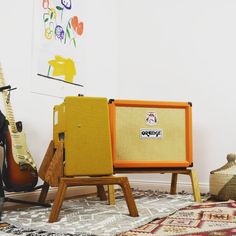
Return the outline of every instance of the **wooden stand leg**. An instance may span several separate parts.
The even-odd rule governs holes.
[[[54,155],[55,150],[53,141],[50,142],[44,157],[38,172],[39,177],[43,180],[45,180],[45,176],[52,160]]]
[[[196,172],[194,170],[190,170],[190,173],[189,174],[191,179],[193,192],[194,196],[194,200],[197,202],[201,202],[200,190],[199,189],[198,180]]]
[[[106,193],[103,185],[97,185],[97,191],[98,197],[99,197],[101,201],[106,201],[107,199]]]
[[[108,200],[110,205],[115,205],[115,193],[114,186],[112,185],[108,185]]]
[[[177,186],[177,179],[178,175],[177,177],[178,174],[176,173],[172,173],[171,183],[170,194],[176,194]]]
[[[45,203],[45,202],[49,188],[49,186],[47,182],[44,182],[43,186],[42,187],[40,195],[38,201],[40,203]]]
[[[53,157],[51,161],[45,174],[44,180],[52,187],[56,187],[59,186],[59,181],[60,179],[63,175],[63,156],[64,152],[63,148],[63,144],[64,143],[60,142],[57,147],[53,155]]]
[[[132,195],[132,192],[129,184],[128,179],[127,177],[123,177],[120,185],[122,188],[125,198],[130,214],[133,217],[137,217],[139,216],[138,213],[134,199]]]
[[[62,204],[62,203],[64,199],[65,194],[67,187],[66,183],[62,180],[61,180],[59,185],[55,200],[54,201],[51,212],[49,217],[49,221],[47,222],[51,223],[57,221]]]

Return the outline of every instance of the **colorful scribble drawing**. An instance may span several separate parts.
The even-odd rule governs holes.
[[[49,0],[43,0],[43,1],[42,5],[44,9],[48,9],[49,7]]]
[[[45,39],[49,42],[55,43],[59,43],[59,45],[70,46],[77,49],[79,38],[83,35],[84,29],[84,24],[77,15],[72,13],[72,6],[73,8],[72,0],[42,0],[43,26],[43,34]],[[55,57],[52,59],[47,61],[48,69],[47,74],[37,74],[50,79],[60,80],[60,81],[77,85],[82,86],[78,84],[74,83],[74,81],[76,74],[76,64],[72,58],[65,58],[60,52],[56,52],[52,57]]]
[[[83,22],[79,22],[78,18],[77,16],[73,16],[68,22],[68,23],[66,27],[66,33],[64,42],[65,44],[67,40],[67,36],[69,40],[72,41],[75,47],[77,46],[76,41],[76,33],[79,36],[81,36],[83,32]]]
[[[47,11],[43,14],[44,28],[44,34],[45,38],[49,40],[54,40],[52,39],[58,40],[62,43],[66,44],[72,42],[75,48],[76,47],[77,47],[76,39],[82,35],[84,30],[84,23],[80,20],[79,20],[78,16],[73,16],[69,18],[66,22],[65,26],[57,22],[59,21],[63,22],[63,11],[66,10],[71,10],[72,8],[72,4],[71,0],[61,0],[60,4],[57,4],[55,8],[51,7],[50,6],[50,1],[48,0],[43,0],[43,8]],[[61,19],[59,20],[58,21],[58,17],[59,13],[61,15]]]
[[[77,16],[74,16],[71,20],[71,24],[75,32],[80,36],[82,35],[83,31],[83,22],[81,22],[79,21]]]
[[[56,22],[57,14],[56,10],[53,8],[48,8],[47,12],[43,14],[44,26],[44,35],[46,39],[51,40],[53,38],[54,34],[54,30]]]
[[[55,59],[51,60],[48,61],[49,65],[50,65],[48,71],[48,77],[50,74],[51,67],[53,68],[52,75],[55,76],[64,76],[64,80],[69,83],[72,83],[74,79],[75,73],[76,75],[76,70],[74,61],[70,58],[64,58],[61,56],[57,55],[56,54]]]
[[[71,9],[71,0],[61,0],[61,4],[67,9]]]
[[[71,9],[71,1],[69,0],[63,0],[65,1],[61,0],[61,2],[62,6],[58,5],[56,7],[57,10],[61,12],[61,21],[63,17],[63,11],[64,9],[69,10]]]

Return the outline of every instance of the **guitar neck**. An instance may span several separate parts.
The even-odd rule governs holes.
[[[13,114],[13,112],[11,104],[8,96],[8,92],[6,91],[2,91],[3,100],[5,108],[7,120],[8,120],[11,130],[11,132],[16,133],[17,131],[17,129],[15,121]],[[5,86],[5,84],[2,68],[0,64],[0,66],[0,86]]]

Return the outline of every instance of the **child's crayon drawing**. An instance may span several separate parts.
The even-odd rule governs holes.
[[[45,42],[42,41],[44,48],[45,52],[41,54],[40,63],[44,64],[44,71],[41,70],[39,74],[46,78],[50,78],[55,77],[55,79],[65,80],[63,82],[75,84],[74,81],[78,77],[77,72],[79,54],[77,51],[70,54],[69,52],[73,50],[78,50],[80,38],[83,36],[84,30],[84,22],[80,18],[78,14],[78,1],[66,0],[41,0],[41,7],[40,12],[42,13],[41,17],[42,27],[41,37]]]

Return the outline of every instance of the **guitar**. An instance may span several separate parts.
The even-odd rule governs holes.
[[[6,138],[6,144],[4,148],[4,157],[2,169],[2,176],[6,191],[12,191],[16,192],[21,191],[32,191],[36,185],[38,181],[38,174],[35,162],[33,160],[30,152],[27,146],[26,141],[26,137],[21,122],[15,122],[12,109],[9,98],[9,92],[5,90],[2,91],[4,105],[6,113],[6,117],[9,123]],[[5,86],[5,82],[1,65],[0,66],[0,86]]]

